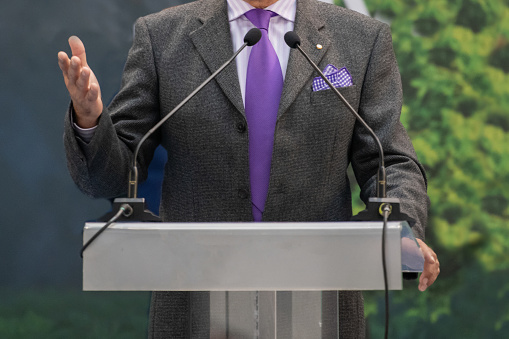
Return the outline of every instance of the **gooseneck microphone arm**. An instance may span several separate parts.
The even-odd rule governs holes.
[[[382,145],[379,139],[374,132],[358,113],[343,96],[334,86],[318,67],[302,49],[300,46],[300,38],[294,31],[288,31],[284,37],[285,41],[289,47],[298,49],[327,84],[335,93],[348,109],[372,136],[378,146],[379,156],[379,166],[377,176],[377,180],[376,193],[378,198],[386,198],[386,174],[384,162],[384,153]]]
[[[205,86],[211,81],[232,62],[245,47],[254,45],[261,39],[261,32],[258,28],[253,28],[244,36],[244,43],[234,54],[231,58],[227,61],[180,103],[170,112],[165,116],[153,127],[144,135],[138,143],[134,153],[132,165],[129,175],[129,183],[128,198],[137,198],[138,179],[137,157],[142,144],[163,124],[176,112],[192,98]]]
[[[377,198],[369,198],[369,203],[367,203],[367,213],[360,212],[355,220],[372,220],[377,221],[381,215],[383,219],[381,247],[384,284],[385,288],[385,327],[384,338],[388,338],[389,328],[389,303],[388,282],[386,262],[386,246],[385,242],[388,219],[390,215],[396,220],[407,220],[408,216],[400,212],[399,199],[389,198],[386,197],[386,175],[384,163],[384,154],[381,142],[374,132],[340,93],[326,77],[317,66],[302,49],[300,46],[300,39],[296,33],[290,31],[285,34],[285,41],[289,47],[298,49],[329,86],[336,94],[348,109],[373,137],[379,149],[379,166],[377,176],[377,186],[376,188]],[[403,272],[403,277],[407,279],[414,279],[418,276],[414,273],[406,276]]]
[[[253,28],[244,36],[244,44],[236,51],[232,57],[217,70],[170,112],[165,116],[141,138],[136,147],[133,156],[132,166],[129,173],[129,181],[128,198],[116,198],[113,203],[113,209],[105,215],[98,219],[101,221],[107,221],[107,223],[85,244],[80,253],[82,257],[85,250],[100,234],[114,222],[126,220],[135,221],[162,221],[159,217],[155,215],[151,212],[145,209],[145,202],[143,198],[137,198],[138,178],[137,157],[142,144],[165,122],[194,96],[206,85],[218,75],[223,69],[229,65],[246,46],[254,46],[260,39],[262,34],[258,28]]]

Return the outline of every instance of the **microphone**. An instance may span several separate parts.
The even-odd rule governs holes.
[[[294,31],[289,31],[285,34],[284,39],[285,41],[288,46],[293,49],[298,47],[301,43],[300,38]]]
[[[255,45],[260,39],[262,35],[261,31],[257,28],[253,28],[244,36],[244,44],[234,53],[232,57],[228,60],[181,102],[170,112],[165,116],[141,138],[137,145],[134,153],[132,166],[129,173],[128,198],[115,198],[113,204],[112,211],[99,218],[98,221],[109,221],[103,228],[107,227],[114,221],[124,221],[128,220],[133,221],[161,221],[161,219],[145,208],[145,198],[137,198],[138,178],[137,157],[142,144],[162,125],[176,112],[198,93],[202,89],[230,64],[239,54],[245,47]],[[82,254],[85,249],[95,237],[82,249]]]
[[[245,34],[244,41],[247,45],[248,46],[252,46],[256,44],[261,38],[262,34],[259,28],[253,28]],[[239,53],[244,47],[243,45],[239,50]]]

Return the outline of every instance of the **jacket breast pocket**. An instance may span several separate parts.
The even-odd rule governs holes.
[[[337,95],[332,89],[328,89],[319,91],[311,92],[310,97],[310,101],[311,105],[316,106],[322,106],[327,107],[336,108],[340,105],[344,107],[343,103]],[[358,110],[358,101],[359,95],[357,92],[357,86],[353,85],[346,87],[336,88],[350,104],[354,109]]]

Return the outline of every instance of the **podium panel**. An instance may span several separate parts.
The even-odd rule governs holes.
[[[303,338],[338,338],[337,308],[338,302],[338,291],[300,291],[296,292],[284,291],[216,292],[210,292],[210,338]]]
[[[342,323],[348,323],[350,315],[339,311],[344,302],[348,291],[384,289],[381,255],[382,222],[347,222],[343,223],[118,223],[111,226],[86,249],[83,259],[83,290],[123,291],[138,290],[163,291],[190,291],[187,308],[190,326],[188,338],[313,338],[343,338]],[[406,222],[389,222],[386,236],[389,289],[402,289],[402,272],[420,272],[423,267],[423,257],[411,230]],[[102,227],[104,223],[87,223],[84,230],[84,243]]]
[[[189,291],[272,291],[375,290],[384,288],[381,255],[382,222],[357,222],[323,223],[117,223],[112,225],[84,252],[83,265],[83,290],[110,290]],[[406,222],[389,222],[386,239],[388,280],[390,289],[402,289],[402,248],[411,255],[403,255],[403,258],[423,259],[419,249]],[[85,243],[104,223],[87,223],[84,230]],[[414,264],[403,263],[405,270],[411,269]],[[401,238],[402,233],[408,236]]]

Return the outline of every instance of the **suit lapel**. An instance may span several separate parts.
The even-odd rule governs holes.
[[[320,15],[313,1],[303,0],[297,0],[297,10],[294,29],[301,40],[301,47],[317,65],[321,61],[327,50],[329,45],[329,40],[323,32],[324,25]],[[290,53],[283,91],[278,112],[278,118],[286,112],[297,96],[305,85],[309,85],[309,81],[312,76],[314,71],[312,67],[298,50],[292,49]],[[317,49],[317,44],[323,45],[323,49]]]
[[[198,15],[198,19],[202,22],[202,26],[190,34],[190,38],[212,74],[214,72],[233,55],[233,50],[227,12],[227,4],[225,0],[213,0],[211,1],[203,1],[202,11]],[[235,61],[228,66],[216,77],[216,80],[226,96],[238,110],[241,114],[245,115]]]
[[[196,15],[203,25],[190,34],[190,38],[212,74],[234,53],[228,20],[226,0],[203,1],[202,11]],[[308,53],[311,59],[317,64],[321,61],[329,46],[329,40],[323,31],[324,25],[314,2],[309,0],[298,0],[294,31],[301,37],[301,48]],[[304,86],[308,83],[313,74],[312,68],[298,50],[292,49],[290,53],[283,91],[278,111],[278,118],[286,112]],[[237,70],[233,62],[217,76],[216,80],[226,96],[241,114],[245,115],[245,111],[239,84]],[[320,50],[316,48],[317,43],[324,47]]]

